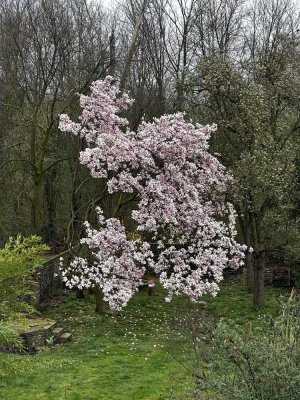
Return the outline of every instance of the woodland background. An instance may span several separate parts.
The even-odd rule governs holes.
[[[91,178],[88,171],[79,164],[78,153],[86,145],[80,138],[58,131],[58,116],[65,112],[74,119],[80,114],[78,93],[88,93],[91,82],[111,74],[136,101],[128,116],[132,128],[137,127],[142,119],[150,120],[166,113],[185,112],[186,118],[202,124],[216,123],[218,127],[211,144],[211,149],[234,176],[235,184],[229,196],[238,213],[240,241],[252,247],[254,251],[247,254],[248,288],[254,291],[254,305],[264,305],[263,278],[265,259],[275,248],[287,252],[294,260],[296,281],[299,255],[299,155],[300,105],[299,8],[292,0],[128,0],[120,1],[114,9],[83,0],[2,0],[0,6],[0,191],[0,240],[4,243],[9,236],[38,234],[57,251],[77,242],[82,232],[82,222],[95,220],[94,209],[97,205],[106,208],[112,207],[102,195],[105,182]]]

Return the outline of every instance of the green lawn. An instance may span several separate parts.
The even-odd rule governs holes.
[[[159,287],[155,296],[149,298],[145,292],[140,292],[130,303],[124,311],[112,313],[103,317],[95,315],[93,309],[93,299],[76,300],[73,293],[65,297],[62,304],[45,312],[43,316],[57,320],[73,334],[73,341],[67,344],[46,348],[38,354],[33,356],[16,355],[0,353],[0,400],[58,400],[62,399],[75,400],[139,400],[170,399],[175,393],[178,399],[187,399],[192,387],[192,382],[186,371],[174,359],[173,355],[168,353],[164,346],[170,327],[170,320],[197,309],[196,305],[182,297],[175,297],[171,303],[165,303],[163,290]],[[276,314],[277,306],[276,297],[280,296],[282,290],[267,290],[267,308],[260,312],[251,307],[251,297],[242,287],[225,284],[217,298],[209,297],[204,298],[208,302],[207,313],[216,317],[230,318],[234,324],[257,323],[261,313]]]

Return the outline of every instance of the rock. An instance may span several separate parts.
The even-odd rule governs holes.
[[[54,322],[50,324],[46,326],[45,325],[43,329],[46,330],[50,330],[51,328],[51,330],[55,327],[56,323],[57,322]]]
[[[59,327],[52,329],[52,332],[55,337],[56,338],[60,337],[63,333],[64,329]]]
[[[71,340],[72,336],[72,334],[67,332],[64,333],[59,336],[59,341],[63,343],[63,342],[67,342]]]

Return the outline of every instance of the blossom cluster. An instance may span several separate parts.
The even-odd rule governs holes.
[[[121,118],[119,114],[133,103],[126,93],[121,95],[110,76],[103,81],[97,81],[92,85],[90,96],[81,96],[82,115],[80,123],[74,123],[65,115],[61,116],[60,130],[79,134],[86,139],[87,147],[81,152],[80,161],[90,169],[93,177],[106,177],[109,192],[134,192],[138,200],[136,209],[132,211],[132,217],[136,222],[138,232],[151,238],[151,242],[156,244],[156,257],[152,256],[148,243],[139,254],[142,260],[137,260],[136,244],[127,240],[125,230],[118,219],[109,219],[105,222],[101,213],[99,216],[102,227],[101,231],[94,231],[87,223],[87,238],[82,240],[94,251],[100,273],[97,281],[111,306],[125,304],[136,289],[144,271],[142,266],[146,262],[153,267],[163,285],[168,291],[168,301],[175,294],[183,292],[194,300],[207,293],[216,294],[219,288],[218,283],[222,280],[224,267],[236,268],[243,264],[245,247],[238,244],[235,239],[235,215],[232,205],[225,201],[227,188],[232,183],[232,177],[226,173],[224,166],[209,151],[209,140],[217,126],[204,126],[186,122],[183,114],[165,115],[150,122],[142,122],[136,132],[130,131],[127,118]],[[78,269],[78,260],[74,260],[77,264],[69,268]],[[88,269],[83,262],[85,273]],[[86,287],[92,282],[88,281]]]
[[[138,289],[142,282],[142,278],[145,273],[145,264],[152,265],[153,259],[153,254],[148,243],[137,240],[128,240],[126,234],[125,229],[117,218],[113,218],[105,219],[101,209],[97,208],[99,224],[99,230],[92,229],[90,224],[86,223],[86,237],[80,240],[82,244],[87,244],[91,250],[92,256],[90,260],[81,257],[77,257],[71,262],[69,266],[62,268],[62,272],[63,280],[68,288],[76,287],[80,289],[97,287],[101,289],[104,296],[104,300],[108,302],[111,308],[118,309],[124,307],[132,296]]]

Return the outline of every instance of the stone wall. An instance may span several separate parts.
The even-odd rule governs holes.
[[[24,342],[24,346],[27,351],[31,352],[38,351],[42,347],[46,345],[46,341],[52,337],[53,335],[52,331],[56,324],[55,321],[44,320],[40,319],[40,320],[37,319],[32,322],[38,321],[37,325],[30,326],[28,330],[20,334]]]

